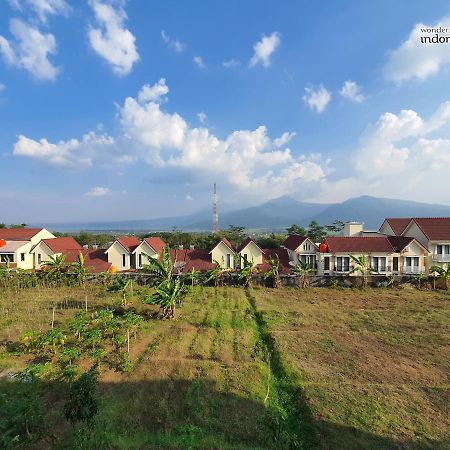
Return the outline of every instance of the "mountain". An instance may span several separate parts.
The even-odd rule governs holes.
[[[351,198],[341,203],[329,204],[324,204],[301,202],[286,196],[269,201],[257,206],[225,212],[219,215],[219,224],[224,229],[233,224],[252,229],[271,230],[281,230],[295,223],[306,227],[313,219],[323,225],[330,224],[335,220],[364,222],[366,229],[378,229],[385,217],[422,217],[445,216],[450,217],[450,206],[365,196]],[[212,221],[212,211],[207,208],[196,213],[184,216],[143,220],[128,220],[124,221],[60,224],[37,224],[52,230],[63,231],[77,231],[82,229],[94,231],[155,231],[170,230],[175,227],[182,230],[191,231],[207,231],[211,229]]]

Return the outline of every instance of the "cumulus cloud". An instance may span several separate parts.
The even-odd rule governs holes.
[[[194,55],[193,60],[197,67],[201,69],[205,68],[205,65],[202,57],[200,56],[195,56]]]
[[[361,103],[365,98],[363,94],[361,92],[361,88],[356,82],[349,80],[348,80],[344,82],[342,87],[340,91],[341,96],[350,100],[356,103]]]
[[[163,100],[168,93],[169,89],[164,78],[161,78],[155,85],[151,86],[145,84],[141,89],[138,94],[138,101],[141,103],[149,102],[150,101],[155,102],[159,102]]]
[[[442,67],[450,63],[450,54],[448,44],[421,43],[421,37],[433,37],[436,32],[422,32],[421,29],[445,27],[443,28],[448,28],[450,24],[450,17],[444,17],[431,26],[421,23],[416,24],[405,41],[401,43],[399,47],[390,53],[384,69],[384,75],[390,81],[400,83],[411,79],[424,80],[433,75],[437,74]]]
[[[15,9],[24,12],[27,10],[35,13],[41,22],[46,23],[49,16],[54,15],[67,15],[70,10],[70,6],[63,0],[8,0],[9,4]]]
[[[66,141],[60,141],[55,144],[43,138],[38,141],[19,135],[13,149],[13,155],[30,158],[43,161],[54,166],[78,168],[83,168],[92,166],[93,160],[103,156],[109,157],[109,150],[115,143],[114,139],[106,135],[99,135],[91,132],[84,135],[81,140],[73,139]]]
[[[110,189],[106,187],[92,187],[86,194],[87,196],[100,197],[107,195],[110,193]]]
[[[307,105],[310,109],[314,110],[318,113],[322,113],[324,111],[331,100],[331,94],[322,84],[316,88],[308,88],[310,87],[305,88],[305,95],[303,96],[303,100]]]
[[[171,37],[164,31],[166,30],[162,30],[161,33],[161,37],[163,41],[168,47],[172,49],[176,52],[179,53],[183,52],[186,46],[186,45],[178,40]]]
[[[97,26],[93,26],[89,29],[88,34],[90,43],[93,50],[110,64],[114,72],[118,75],[123,76],[130,73],[134,65],[139,59],[139,55],[135,43],[135,36],[123,25],[127,18],[126,12],[120,4],[113,6],[113,4],[99,0],[90,0],[89,3],[95,15]]]
[[[203,112],[199,112],[197,115],[198,118],[200,123],[203,124],[204,124],[207,118],[207,115]]]
[[[274,141],[274,145],[277,147],[281,147],[283,146],[293,138],[296,134],[295,132],[284,132],[280,137],[275,139]]]
[[[55,37],[49,33],[45,34],[40,32],[39,29],[28,24],[19,19],[10,19],[10,30],[15,40],[9,41],[4,37],[0,35],[0,53],[7,64],[26,70],[35,78],[41,80],[55,80],[60,71],[60,69],[52,64],[49,59],[49,55],[56,54],[57,48]]]
[[[280,33],[274,32],[269,36],[263,35],[260,41],[257,42],[253,47],[254,53],[250,61],[250,68],[258,64],[261,64],[265,67],[269,67],[271,64],[270,58],[279,46],[281,41],[280,37]]]

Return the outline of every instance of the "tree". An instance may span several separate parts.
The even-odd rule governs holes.
[[[303,227],[300,226],[296,224],[294,224],[287,228],[286,230],[289,235],[295,235],[306,236],[307,234],[307,230]]]
[[[61,255],[49,256],[50,260],[43,263],[44,268],[48,270],[48,275],[57,282],[61,281],[61,280],[65,265],[65,260],[66,256],[63,254],[59,254]]]
[[[264,275],[264,279],[270,279],[272,284],[273,289],[274,288],[279,288],[281,284],[281,280],[279,274],[279,260],[278,255],[275,259],[271,257],[268,259],[269,269]]]
[[[426,280],[426,275],[422,272],[413,277],[417,282],[418,285],[418,289],[421,289],[422,282],[425,280]]]
[[[148,264],[143,265],[143,271],[149,271],[153,275],[155,284],[163,283],[162,282],[172,278],[174,271],[175,266],[175,262],[171,258],[170,254],[170,250],[168,246],[166,246],[163,251],[163,254],[161,259],[150,257],[147,256]]]
[[[85,264],[85,260],[84,256],[80,251],[77,258],[77,260],[73,263],[71,264],[71,268],[72,267],[75,274],[80,285],[84,285],[85,277],[88,271],[88,269]]]
[[[114,283],[108,286],[107,289],[108,292],[121,292],[122,294],[122,303],[125,308],[127,305],[127,299],[126,295],[128,287],[132,288],[132,286],[133,280],[130,278],[126,279],[126,278],[120,275],[119,275],[115,277]]]
[[[361,274],[362,278],[362,287],[366,289],[368,282],[368,277],[373,271],[371,267],[368,259],[363,255],[359,257],[355,257],[354,255],[349,255],[350,259],[354,262],[354,266],[349,273],[357,273]]]
[[[227,229],[226,231],[226,235],[230,241],[232,245],[237,246],[244,240],[245,236],[245,227],[233,225],[229,225],[228,231]]]
[[[90,371],[83,374],[73,384],[70,389],[68,398],[64,406],[64,412],[66,419],[74,425],[77,422],[83,422],[88,425],[92,425],[99,408],[99,403],[97,394],[98,380],[98,375],[97,368],[93,367]]]
[[[309,227],[307,232],[307,236],[315,243],[323,241],[327,234],[327,232],[326,227],[320,225],[317,221],[313,220],[309,225]]]
[[[280,248],[283,243],[285,239],[285,236],[280,234],[271,233],[268,237],[261,237],[257,239],[257,243],[261,248],[268,249],[276,249]]]
[[[192,289],[194,286],[200,282],[200,277],[201,273],[194,268],[192,268],[192,270],[187,273],[186,278],[190,281]]]
[[[449,289],[450,277],[450,264],[448,264],[446,268],[445,268],[441,266],[433,266],[430,268],[430,272],[438,274],[438,278],[443,280],[444,281],[445,289]]]
[[[299,261],[294,267],[293,269],[293,273],[297,276],[299,276],[301,281],[301,286],[304,288],[308,287],[310,283],[310,276],[309,278],[310,273],[314,271],[314,269],[306,262]]]
[[[330,225],[325,226],[325,227],[329,232],[334,233],[338,233],[343,230],[345,224],[343,221],[339,220],[336,220]]]

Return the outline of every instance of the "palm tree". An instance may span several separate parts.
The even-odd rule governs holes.
[[[368,259],[363,255],[359,257],[355,257],[354,255],[349,255],[350,259],[354,262],[354,267],[350,270],[349,274],[356,273],[360,273],[362,277],[362,288],[366,288],[368,284],[368,277],[373,271],[371,267]]]
[[[295,275],[300,277],[301,283],[302,288],[307,288],[310,284],[310,276],[309,278],[310,273],[314,271],[314,270],[307,262],[299,261],[294,267],[292,270]]]
[[[271,257],[268,260],[269,265],[269,269],[264,275],[264,279],[270,279],[272,283],[272,287],[275,288],[279,288],[281,284],[281,281],[279,273],[279,259],[277,255],[275,259]]]
[[[449,289],[450,277],[450,264],[448,264],[446,268],[445,268],[441,266],[433,266],[429,269],[431,273],[436,273],[438,274],[438,278],[444,280],[445,289]]]
[[[181,282],[180,276],[166,281],[165,281],[155,287],[155,292],[153,295],[144,297],[144,303],[156,305],[160,306],[160,316],[165,319],[175,319],[175,309],[176,305],[187,291],[186,287]]]

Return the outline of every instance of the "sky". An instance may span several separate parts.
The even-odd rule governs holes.
[[[362,1],[247,1],[41,0],[0,0],[0,222],[17,223],[123,220],[185,215],[211,206],[212,184],[217,181],[220,207],[229,209],[255,205],[285,194],[302,201],[329,203],[364,195],[450,204],[450,43],[421,42],[437,33],[425,28],[450,28],[450,6],[448,1],[396,0]],[[438,36],[450,36],[449,30],[440,30]]]

